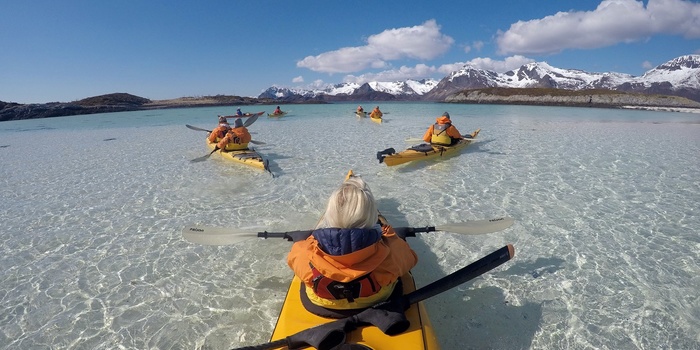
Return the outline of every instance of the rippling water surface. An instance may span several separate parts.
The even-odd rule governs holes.
[[[255,239],[231,246],[201,246],[182,240],[181,229],[190,223],[254,231],[285,231],[311,228],[323,210],[326,199],[350,168],[368,180],[382,211],[395,226],[422,226],[507,216],[517,219],[513,228],[479,237],[435,232],[409,240],[420,260],[414,272],[418,286],[425,285],[511,242],[516,246],[516,257],[498,269],[425,302],[444,349],[700,349],[700,287],[700,114],[576,108],[389,103],[379,105],[387,114],[383,126],[353,117],[351,104],[282,106],[292,113],[278,120],[261,118],[250,127],[254,139],[268,144],[256,148],[268,159],[275,176],[228,162],[215,154],[202,163],[188,161],[208,153],[203,133],[185,128],[184,124],[213,128],[218,114],[232,114],[234,108],[200,108],[105,114],[0,123],[0,267],[0,349],[224,349],[267,342],[292,275],[285,262],[289,242]],[[389,168],[377,162],[375,152],[391,147],[404,149],[406,137],[418,137],[446,109],[462,134],[481,128],[479,141],[454,158]],[[243,110],[271,112],[274,106],[253,106]]]

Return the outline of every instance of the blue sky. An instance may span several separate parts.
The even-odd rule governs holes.
[[[655,66],[682,55],[700,53],[700,2],[687,0],[588,0],[399,1],[310,1],[232,0],[228,1],[126,0],[0,0],[0,101],[24,103],[66,102],[108,93],[125,92],[154,100],[219,94],[257,97],[264,90],[273,85],[285,87],[310,87],[343,82],[386,81],[429,78],[439,79],[468,63],[481,68],[503,72],[533,61],[543,61],[559,68],[581,69],[591,72],[616,72],[638,75]]]

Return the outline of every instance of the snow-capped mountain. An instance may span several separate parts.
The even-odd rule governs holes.
[[[611,72],[601,73],[594,73],[573,69],[564,69],[553,67],[545,62],[528,63],[514,70],[502,73],[481,69],[467,65],[440,80],[409,80],[402,82],[371,82],[360,85],[355,83],[344,83],[317,90],[291,89],[272,87],[261,94],[258,98],[272,98],[285,100],[316,99],[335,101],[340,100],[434,100],[439,101],[461,90],[493,87],[516,88],[551,88],[571,90],[596,89],[607,89],[620,91],[681,96],[700,102],[700,55],[686,55],[671,60],[648,71],[644,75],[637,77],[627,74]]]
[[[342,83],[330,86],[320,89],[295,89],[273,86],[264,91],[258,98],[269,98],[286,100],[311,99],[331,100],[335,101],[364,99],[371,100],[415,100],[430,91],[437,85],[438,81],[434,79],[424,79],[422,80],[410,80],[394,82],[371,82],[362,84],[354,83]]]

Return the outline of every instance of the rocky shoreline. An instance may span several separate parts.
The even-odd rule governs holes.
[[[482,104],[505,104],[581,107],[616,108],[660,110],[669,110],[683,112],[700,112],[700,103],[683,97],[664,95],[654,95],[635,93],[629,93],[607,90],[582,90],[574,91],[558,89],[538,89],[487,88],[479,89],[465,90],[447,97],[444,102],[455,103]]]
[[[466,90],[450,95],[440,102],[474,104],[504,104],[585,107],[641,109],[700,113],[700,103],[683,97],[663,95],[653,95],[605,90],[584,90],[574,91],[558,89],[530,88],[517,89],[513,88],[485,88]],[[0,101],[0,121],[44,118],[76,115],[157,109],[226,106],[293,104],[321,104],[330,102],[321,100],[281,101],[274,99],[219,95],[213,96],[187,97],[165,100],[153,100],[124,93],[115,93],[92,97],[68,103],[54,102],[42,104],[19,104]]]

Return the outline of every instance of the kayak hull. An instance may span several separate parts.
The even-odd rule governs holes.
[[[265,112],[263,111],[261,112],[251,113],[247,112],[242,114],[243,115],[233,115],[223,116],[226,118],[247,118],[256,116],[260,116],[264,114]]]
[[[382,118],[378,118],[370,117],[369,119],[374,122],[380,124],[382,124],[383,120]]]
[[[214,152],[219,154],[223,157],[229,160],[263,170],[268,170],[268,161],[264,159],[261,155],[254,150],[250,149],[249,150],[229,151],[222,152],[220,151]],[[212,143],[207,140],[207,145],[209,149],[214,150],[217,144],[216,143]]]
[[[458,154],[462,150],[474,142],[480,131],[480,129],[478,129],[472,133],[470,138],[466,138],[462,140],[454,146],[444,146],[423,144],[418,146],[427,148],[422,150],[417,150],[413,147],[397,153],[389,154],[380,154],[383,152],[379,152],[378,157],[379,161],[389,166],[394,166],[414,161],[439,158]]]
[[[273,114],[269,113],[266,115],[269,117],[276,118],[280,118],[286,115],[287,113],[288,112],[284,112],[276,114],[272,113]]]

